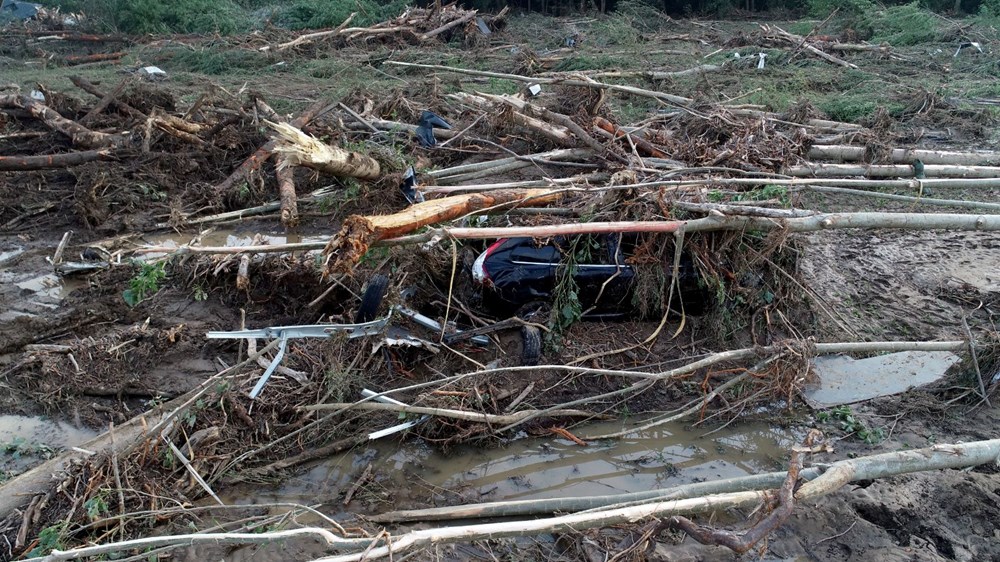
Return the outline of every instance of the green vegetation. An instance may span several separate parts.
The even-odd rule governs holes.
[[[62,550],[66,548],[63,541],[67,525],[66,521],[58,524],[46,527],[39,532],[37,546],[27,554],[28,557],[39,557],[47,555],[53,550],[57,549]]]
[[[818,421],[822,423],[837,423],[840,429],[849,435],[853,435],[866,443],[874,445],[882,441],[886,438],[885,431],[881,428],[870,428],[862,421],[858,419],[849,406],[843,405],[827,411],[821,412],[816,416]]]
[[[24,456],[36,456],[45,459],[51,458],[55,452],[53,448],[43,443],[28,442],[24,437],[16,436],[10,442],[0,443],[0,449],[4,454],[8,455],[14,460],[19,460]]]
[[[129,306],[135,306],[140,302],[159,291],[160,287],[160,283],[166,279],[165,262],[158,262],[154,263],[142,263],[138,264],[140,270],[129,282],[129,288],[123,291],[123,298]]]

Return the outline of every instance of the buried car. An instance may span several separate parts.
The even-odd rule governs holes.
[[[472,267],[473,280],[482,287],[483,306],[495,314],[502,315],[537,307],[552,302],[561,271],[570,266],[577,289],[577,296],[586,318],[621,316],[637,310],[637,269],[628,262],[637,248],[638,235],[630,233],[574,237],[557,237],[541,242],[529,237],[506,238],[498,240],[487,248],[475,261]],[[680,261],[672,308],[680,309],[675,296],[679,296],[685,312],[691,314],[704,312],[709,295],[689,255],[683,254]],[[569,265],[565,257],[572,253],[575,263]],[[664,268],[670,276],[674,269],[668,265]],[[584,250],[579,252],[582,242]]]

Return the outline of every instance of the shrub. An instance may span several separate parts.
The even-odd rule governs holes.
[[[939,38],[934,15],[920,7],[918,2],[913,2],[908,4],[890,7],[874,15],[871,20],[871,26],[876,32],[873,39],[880,42],[884,41],[896,46],[910,46],[933,41]]]

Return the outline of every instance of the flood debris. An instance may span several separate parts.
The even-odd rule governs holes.
[[[682,533],[741,554],[801,529],[797,514],[817,514],[864,499],[843,485],[912,473],[977,466],[970,473],[930,473],[923,478],[991,478],[998,445],[988,431],[1000,378],[995,263],[1000,157],[983,132],[991,116],[944,94],[903,86],[874,102],[817,105],[817,92],[848,80],[878,80],[887,90],[923,52],[845,35],[794,34],[770,23],[730,36],[720,22],[685,24],[684,33],[615,34],[610,16],[549,22],[540,34],[531,21],[434,2],[362,28],[360,11],[319,30],[292,32],[268,25],[247,36],[121,37],[55,29],[55,22],[30,22],[3,36],[0,47],[18,55],[16,82],[0,94],[0,244],[0,295],[16,304],[0,332],[1,370],[13,403],[111,430],[0,487],[0,524],[9,542],[0,557],[157,556],[194,545],[203,559],[217,558],[216,545],[265,545],[303,537],[318,538],[326,560],[403,557],[429,545],[553,534],[591,557],[643,557]],[[452,454],[531,438],[596,455],[610,454],[625,441],[685,424],[701,433],[760,417],[811,437],[767,466],[696,484],[656,453],[614,462],[656,471],[664,489],[515,501],[487,489],[392,489],[381,460],[403,438]],[[313,505],[248,505],[235,495],[248,484],[254,494],[308,466],[322,473],[330,461],[352,469],[330,474]],[[66,283],[62,302],[25,303],[25,280]],[[856,428],[824,424],[833,413],[889,428],[862,445]],[[956,417],[985,425],[946,432],[948,445],[927,446],[925,437]],[[515,520],[411,529],[408,521],[496,518]],[[906,314],[875,309],[864,298],[895,298]],[[891,437],[901,417],[920,414],[921,426]],[[789,82],[806,89],[800,102],[778,103]],[[960,48],[949,71],[968,79]],[[914,250],[925,244],[940,250],[932,260]],[[70,78],[65,64],[89,64]],[[813,425],[832,434],[821,443]]]

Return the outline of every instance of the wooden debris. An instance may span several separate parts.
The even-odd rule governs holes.
[[[330,239],[324,250],[327,259],[326,274],[350,271],[374,243],[404,235],[427,225],[452,220],[473,212],[488,209],[507,209],[532,205],[543,205],[559,200],[561,193],[544,189],[524,189],[520,190],[500,190],[482,194],[459,195],[418,203],[394,215],[367,216],[353,215],[346,218],[340,231]]]
[[[341,149],[324,143],[289,124],[268,122],[267,124],[277,133],[277,137],[274,152],[283,156],[279,166],[305,166],[330,175],[354,177],[362,179],[377,179],[380,174],[380,167],[377,161],[366,155]]]

